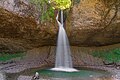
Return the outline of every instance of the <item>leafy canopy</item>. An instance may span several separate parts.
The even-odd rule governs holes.
[[[71,4],[71,0],[51,0],[48,2],[52,4],[50,5],[52,5],[54,9],[59,9],[63,10],[69,8],[70,8]]]

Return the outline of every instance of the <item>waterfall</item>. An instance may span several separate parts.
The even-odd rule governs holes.
[[[64,25],[63,20],[63,12],[61,9],[61,22],[58,21],[58,17],[59,13],[56,18],[56,19],[58,23],[59,27],[58,39],[57,42],[56,55],[55,68],[50,69],[52,70],[61,71],[65,71],[70,72],[77,71],[77,70],[73,68],[71,54],[70,47],[67,35],[63,25]]]

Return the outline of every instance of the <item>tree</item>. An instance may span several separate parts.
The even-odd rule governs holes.
[[[69,8],[70,8],[71,4],[71,0],[51,0],[48,2],[52,4],[50,5],[52,5],[54,9],[58,9],[63,10]]]
[[[70,8],[71,4],[71,0],[30,0],[31,3],[37,6],[37,7],[39,11],[39,15],[40,13],[39,17],[41,22],[47,21],[53,19],[54,17],[54,9],[64,10],[65,9]]]
[[[64,25],[65,20],[63,20],[64,15],[63,14],[64,12],[63,11],[68,8],[70,8],[71,4],[71,0],[49,0],[49,2],[52,6],[54,9],[59,9],[61,12],[61,16],[60,14],[61,18],[61,25],[62,23],[64,27]],[[58,19],[56,16],[57,23],[58,21]],[[59,16],[59,13],[58,14]],[[58,23],[58,24],[59,24],[60,23]]]

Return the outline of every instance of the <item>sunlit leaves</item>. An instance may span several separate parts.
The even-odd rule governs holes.
[[[70,8],[71,4],[71,0],[31,0],[29,1],[33,4],[38,8],[39,12],[40,16],[39,14],[40,20],[42,22],[47,21],[53,19],[54,15],[54,9],[60,9],[64,10],[65,9]]]
[[[52,5],[54,9],[60,9],[64,10],[65,9],[70,8],[71,4],[71,0],[51,0],[48,2],[52,4],[50,5]]]

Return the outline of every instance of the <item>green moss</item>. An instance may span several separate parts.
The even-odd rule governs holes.
[[[95,57],[101,58],[108,62],[120,62],[120,48],[117,48],[112,50],[106,51],[96,51],[91,54]]]
[[[6,61],[10,60],[14,58],[18,58],[19,57],[20,58],[24,58],[22,57],[26,55],[25,54],[21,52],[19,52],[12,54],[3,52],[1,53],[0,54],[0,61]]]
[[[42,23],[46,21],[49,21],[53,19],[54,17],[54,9],[53,9],[51,5],[50,7],[50,3],[49,5],[48,0],[30,0],[31,4],[35,5],[36,6],[39,13],[39,18],[41,22]]]

